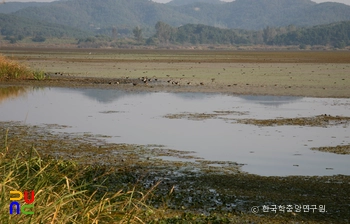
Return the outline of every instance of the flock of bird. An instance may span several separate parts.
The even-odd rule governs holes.
[[[149,84],[147,83],[154,83],[159,81],[163,81],[157,78],[153,77],[154,78],[148,78],[147,76],[145,77],[143,76],[138,78],[137,81],[135,79],[132,83],[134,87],[135,86],[139,84],[139,83],[143,83],[147,85]],[[192,85],[192,82],[188,81],[189,82],[180,82],[184,79],[180,78],[180,80],[177,80],[169,79],[165,82],[172,85],[179,85],[183,84]],[[122,77],[125,79],[129,79],[129,77]],[[200,85],[204,85],[204,83],[202,82],[200,82]]]

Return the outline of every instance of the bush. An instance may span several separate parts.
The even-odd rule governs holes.
[[[33,38],[32,39],[33,42],[45,42],[46,40],[46,38],[40,35],[38,35]]]

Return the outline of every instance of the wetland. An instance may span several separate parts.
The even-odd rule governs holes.
[[[349,144],[350,94],[349,89],[350,59],[348,52],[254,52],[145,51],[59,50],[33,49],[29,50],[3,49],[4,53],[35,68],[46,70],[46,80],[6,80],[0,83],[0,130],[6,145],[27,152],[32,146],[43,156],[58,159],[70,160],[108,171],[106,175],[93,179],[94,183],[103,183],[105,191],[110,192],[136,187],[144,191],[156,185],[149,203],[161,211],[153,223],[267,223],[345,223],[349,222]],[[312,212],[265,212],[263,206],[314,205],[318,208]],[[257,205],[260,211],[252,210]],[[324,205],[326,212],[319,208]]]

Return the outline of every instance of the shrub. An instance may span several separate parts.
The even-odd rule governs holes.
[[[34,42],[45,42],[46,40],[46,38],[40,35],[38,35],[32,38],[33,43]]]

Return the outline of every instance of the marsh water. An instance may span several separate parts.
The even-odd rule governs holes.
[[[105,141],[117,143],[140,144],[144,145],[151,144],[164,145],[164,147],[183,151],[193,151],[192,155],[208,160],[219,161],[231,161],[243,164],[242,170],[254,174],[271,176],[300,175],[319,175],[350,174],[350,156],[321,152],[309,149],[315,147],[345,145],[350,143],[350,129],[348,125],[340,125],[328,127],[288,126],[270,126],[262,127],[236,123],[234,119],[241,119],[245,118],[258,119],[308,117],[324,114],[344,116],[350,116],[350,99],[264,96],[242,96],[218,94],[198,93],[133,92],[107,89],[41,88],[20,88],[15,94],[9,94],[0,98],[0,121],[21,121],[27,124],[35,125],[40,124],[56,124],[69,126],[67,128],[51,130],[55,132],[86,133],[102,136],[111,136]],[[187,113],[191,114],[212,114],[216,111],[227,111],[231,113],[204,119],[168,119],[166,115]],[[178,159],[169,157],[163,159]]]

